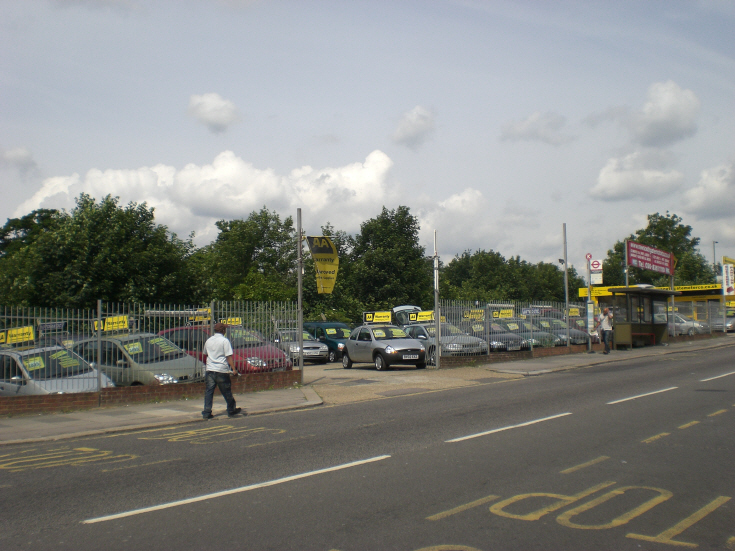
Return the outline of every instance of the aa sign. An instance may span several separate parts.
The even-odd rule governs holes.
[[[331,294],[335,284],[339,261],[336,248],[330,238],[325,236],[306,236],[308,246],[315,264],[317,288],[319,294]]]

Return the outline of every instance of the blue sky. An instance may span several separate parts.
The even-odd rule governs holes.
[[[701,251],[711,260],[713,239],[718,241],[717,254],[735,255],[735,85],[735,3],[728,1],[505,2],[501,1],[328,1],[6,0],[0,8],[0,153],[1,219],[25,214],[38,207],[70,209],[81,191],[100,198],[107,193],[155,207],[157,220],[184,237],[193,231],[200,246],[216,238],[215,220],[244,217],[265,205],[286,217],[302,207],[305,232],[315,235],[324,223],[352,233],[383,208],[407,204],[422,223],[422,243],[431,251],[435,229],[444,262],[464,250],[489,249],[531,261],[556,261],[562,254],[562,222],[567,224],[569,260],[582,271],[585,252],[601,259],[616,240],[645,225],[647,213],[671,211],[683,217],[702,241]]]

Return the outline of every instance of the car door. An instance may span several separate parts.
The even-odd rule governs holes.
[[[363,327],[360,331],[355,346],[355,352],[352,358],[354,362],[372,362],[372,337],[370,329]]]
[[[0,396],[16,396],[28,393],[23,391],[27,383],[27,381],[22,370],[14,357],[4,354],[0,356]]]

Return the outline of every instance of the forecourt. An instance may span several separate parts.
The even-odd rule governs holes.
[[[4,549],[300,549],[351,551],[381,549],[421,550],[562,549],[735,549],[735,369],[732,346],[625,360],[539,376],[511,379],[494,379],[469,387],[415,393],[335,406],[222,421],[150,429],[58,442],[0,447],[0,483],[3,493],[0,545]]]

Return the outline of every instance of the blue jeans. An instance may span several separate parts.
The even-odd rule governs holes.
[[[609,353],[611,348],[611,343],[613,335],[613,331],[609,330],[605,330],[607,331],[602,331],[603,343],[604,341],[605,349],[605,353]]]
[[[205,417],[211,414],[212,410],[214,392],[216,387],[218,387],[226,401],[228,414],[234,414],[236,407],[236,402],[231,391],[231,383],[230,374],[211,371],[206,371],[205,381],[206,385],[203,415]]]

